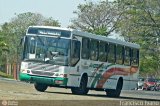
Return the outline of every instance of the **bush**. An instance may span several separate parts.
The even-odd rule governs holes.
[[[9,75],[1,71],[0,72],[0,76],[3,77],[8,78],[12,78],[13,80],[13,76],[11,75]]]

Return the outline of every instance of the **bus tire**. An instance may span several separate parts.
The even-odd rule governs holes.
[[[81,78],[80,87],[75,87],[71,88],[72,95],[73,94],[80,95],[86,95],[89,91],[89,89],[87,87],[87,80],[88,82],[87,76],[84,76]]]
[[[121,79],[123,78],[119,79],[115,90],[112,89],[106,90],[106,95],[109,97],[119,97],[123,86],[123,79]]]
[[[45,84],[38,83],[34,83],[34,86],[37,91],[44,92],[46,90],[48,86]]]

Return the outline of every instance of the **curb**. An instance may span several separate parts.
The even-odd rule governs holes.
[[[4,80],[11,81],[20,81],[15,79],[5,78],[0,76],[0,80]]]

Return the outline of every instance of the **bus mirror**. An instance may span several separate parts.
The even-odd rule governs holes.
[[[21,37],[20,45],[23,45],[25,37],[23,37],[22,39]]]

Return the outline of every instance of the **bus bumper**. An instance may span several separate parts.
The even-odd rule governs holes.
[[[21,81],[34,82],[41,83],[49,85],[60,85],[67,86],[68,78],[56,77],[53,78],[49,77],[35,76],[30,75],[28,74],[20,73],[20,76],[19,77]]]

